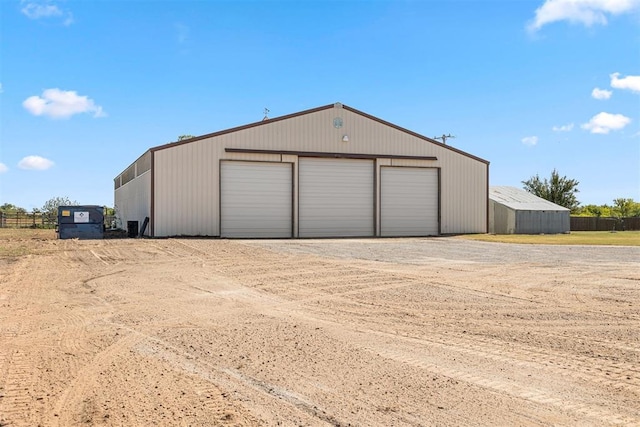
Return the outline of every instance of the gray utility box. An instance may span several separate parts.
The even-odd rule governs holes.
[[[104,208],[101,206],[89,205],[91,206],[60,206],[58,209],[57,227],[59,239],[69,239],[73,238],[86,239],[102,239],[104,236]]]

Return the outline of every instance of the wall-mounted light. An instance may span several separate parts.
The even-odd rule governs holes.
[[[345,134],[344,136],[343,134],[342,141],[343,142],[349,142],[349,136]]]

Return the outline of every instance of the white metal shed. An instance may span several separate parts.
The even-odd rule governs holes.
[[[337,103],[152,148],[115,178],[115,206],[122,225],[149,217],[149,227],[145,234],[155,237],[180,235],[253,238],[416,236],[462,233],[483,233],[488,231],[488,161],[341,104]]]
[[[508,186],[491,186],[489,192],[489,232],[493,234],[551,234],[568,233],[570,229],[570,210],[534,195],[524,190]]]

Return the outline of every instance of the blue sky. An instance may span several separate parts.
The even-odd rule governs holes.
[[[29,210],[40,207],[51,197],[65,196],[82,204],[113,205],[113,178],[150,147],[173,141],[181,134],[200,135],[262,120],[264,107],[274,117],[339,102],[427,136],[452,134],[449,144],[490,161],[490,185],[516,185],[536,174],[547,178],[553,169],[580,182],[578,198],[582,204],[611,204],[615,197],[640,199],[640,0],[430,1],[82,1],[0,0],[0,204],[11,203]]]

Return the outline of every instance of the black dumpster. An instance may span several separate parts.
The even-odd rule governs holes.
[[[136,238],[138,235],[138,221],[127,221],[127,236],[130,238]]]
[[[104,207],[95,205],[85,205],[81,206],[59,206],[57,219],[58,237],[61,239],[71,239],[75,238],[82,239],[102,239],[104,227]]]

